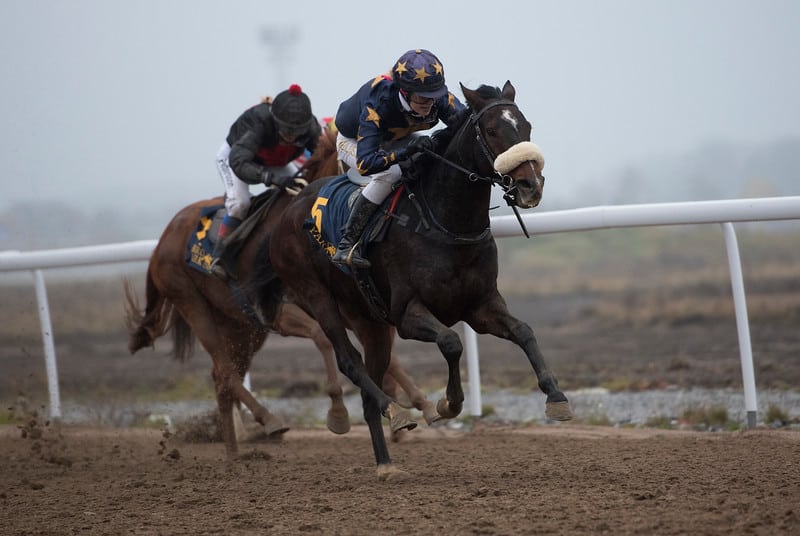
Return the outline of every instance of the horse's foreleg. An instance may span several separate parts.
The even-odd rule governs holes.
[[[547,395],[546,404],[546,416],[552,420],[564,421],[573,419],[573,414],[566,396],[559,388],[555,374],[549,369],[539,348],[538,343],[531,328],[526,324],[515,319],[516,323],[510,327],[511,340],[519,345],[525,352],[537,376],[539,389]]]
[[[282,335],[302,337],[311,339],[323,357],[326,370],[327,382],[327,392],[331,400],[331,406],[327,415],[327,428],[335,434],[346,434],[350,429],[350,423],[349,414],[343,400],[343,393],[339,378],[332,345],[317,322],[298,306],[292,303],[282,303],[279,308],[272,327],[276,331]]]
[[[446,391],[446,398],[438,401],[436,409],[441,418],[453,418],[460,414],[463,408],[464,395],[461,383],[460,370],[460,360],[463,350],[463,346],[457,333],[437,320],[424,305],[416,301],[408,303],[405,314],[397,328],[402,337],[428,342],[435,342],[448,364],[448,379]]]
[[[546,416],[551,419],[560,421],[573,419],[573,415],[567,398],[559,388],[555,374],[550,370],[544,358],[534,334],[530,326],[510,314],[503,299],[498,296],[488,307],[475,311],[471,318],[467,319],[468,324],[478,333],[488,333],[512,341],[523,349],[536,374],[540,390],[547,395],[546,404]]]
[[[391,462],[382,425],[381,410],[377,401],[367,392],[363,390],[361,392],[364,417],[368,427],[377,464],[377,476],[382,480],[389,480],[403,474],[403,471],[398,468]]]

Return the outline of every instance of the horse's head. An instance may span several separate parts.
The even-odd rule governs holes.
[[[490,86],[482,85],[476,90],[471,90],[461,85],[462,91],[472,113],[469,121],[475,130],[481,151],[489,165],[500,179],[498,181],[506,191],[506,197],[511,203],[523,208],[536,207],[541,201],[544,183],[542,172],[544,161],[543,155],[537,146],[530,141],[532,126],[514,102],[515,89],[508,80],[501,90]]]

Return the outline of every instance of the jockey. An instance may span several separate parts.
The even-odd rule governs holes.
[[[293,186],[298,167],[293,161],[306,151],[313,152],[316,147],[321,131],[320,123],[312,113],[310,101],[299,85],[293,84],[288,89],[278,94],[271,102],[269,98],[243,112],[231,126],[227,138],[217,153],[216,164],[225,188],[225,202],[226,214],[220,226],[210,270],[219,277],[225,277],[225,270],[219,265],[227,244],[225,239],[246,217],[251,202],[250,185],[258,184],[273,185],[281,189]]]
[[[365,84],[352,96],[340,104],[335,119],[338,130],[337,151],[340,160],[370,179],[355,202],[332,262],[360,268],[369,268],[369,260],[361,257],[356,247],[363,231],[372,215],[391,191],[394,184],[400,180],[402,173],[398,163],[415,153],[434,148],[430,136],[412,136],[416,131],[428,130],[437,125],[440,119],[449,125],[465,107],[447,88],[442,65],[435,55],[424,49],[406,51],[394,65],[390,74],[380,75]]]

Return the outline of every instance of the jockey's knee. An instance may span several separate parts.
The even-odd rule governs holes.
[[[241,200],[228,198],[225,203],[227,214],[232,217],[240,220],[244,220],[248,212],[250,205],[250,199],[245,200]]]
[[[362,195],[372,203],[379,204],[388,197],[392,190],[394,184],[400,180],[402,173],[398,165],[395,164],[383,171],[371,175],[369,183],[364,188]]]

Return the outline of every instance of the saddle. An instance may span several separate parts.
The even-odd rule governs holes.
[[[218,240],[218,232],[219,226],[226,213],[224,203],[203,208],[197,224],[196,231],[189,236],[186,248],[186,261],[189,266],[207,274],[213,259],[212,253]],[[226,238],[229,242],[227,250],[231,258],[235,258],[243,246],[247,238],[269,208],[275,198],[276,189],[268,189],[253,197],[247,215],[240,225]]]

